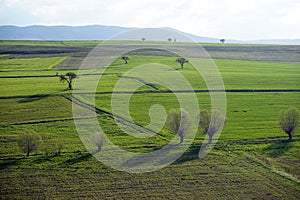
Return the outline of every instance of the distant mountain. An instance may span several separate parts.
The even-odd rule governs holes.
[[[3,40],[104,40],[109,38],[124,31],[132,30],[130,28],[126,28],[114,26],[91,25],[89,26],[49,26],[36,25],[32,26],[23,27],[13,26],[0,26],[0,39]]]
[[[51,26],[36,25],[32,26],[23,27],[13,26],[0,26],[0,40],[104,40],[109,39],[113,36],[130,30],[134,30],[136,28],[129,28],[114,26],[93,25],[87,26]],[[157,31],[153,31],[150,33],[144,30],[144,35],[136,35],[133,33],[129,35],[125,35],[126,38],[133,40],[140,40],[143,36],[147,36],[146,39],[149,40],[167,41],[168,37],[172,37],[172,35],[163,35]],[[219,42],[219,39],[214,38],[202,37],[180,32],[174,29],[170,29],[186,36],[197,42],[207,42],[212,43]],[[143,30],[139,32],[139,34],[143,34]]]
[[[8,25],[6,26],[0,26],[0,40],[105,40],[109,39],[114,36],[119,34],[130,30],[134,30],[136,28],[130,28],[115,26],[92,25],[86,26],[49,26],[37,25],[22,27]],[[231,40],[224,38],[226,39],[225,43],[230,43],[269,44],[289,44],[300,45],[300,39],[295,39],[291,40],[287,39],[279,40],[255,40],[247,41]],[[186,36],[192,40],[196,42],[211,43],[219,43],[220,41],[218,38],[202,37],[195,35],[178,31],[174,29],[168,29],[173,30]],[[164,35],[159,35],[159,32],[153,32],[156,34],[151,38],[147,37],[147,40],[167,41],[168,36],[173,39],[172,36]],[[139,40],[144,36],[140,35],[136,35],[132,34],[130,39]],[[177,38],[177,41],[180,41],[180,38]]]

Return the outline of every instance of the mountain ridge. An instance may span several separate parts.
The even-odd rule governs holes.
[[[137,28],[132,28],[117,26],[95,25],[76,26],[60,25],[55,26],[35,25],[20,27],[22,26],[6,25],[2,25],[0,28],[0,40],[106,40],[125,31],[133,30]],[[227,43],[237,43],[260,44],[279,44],[296,45],[300,45],[300,39],[283,39],[249,40],[233,40],[225,38]],[[219,43],[221,39],[217,38],[207,37],[203,37],[168,28],[178,32],[186,36],[196,42],[211,43]],[[142,37],[140,38],[136,38],[136,40],[140,40]],[[167,41],[168,37],[163,40]]]

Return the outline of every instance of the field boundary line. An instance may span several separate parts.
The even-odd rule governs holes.
[[[155,90],[135,91],[136,92],[128,91],[119,91],[95,92],[85,92],[75,93],[78,94],[136,94],[155,93],[202,93],[215,92],[242,93],[287,93],[291,93],[295,92],[296,93],[300,92],[300,89],[272,89],[268,90],[262,89],[263,90],[251,89],[236,89],[232,90],[230,89],[228,90],[171,90],[158,90],[160,91]]]
[[[135,94],[160,93],[162,94],[167,93],[193,93],[191,92],[198,93],[218,92],[239,93],[299,93],[300,89],[296,89],[278,90],[277,89],[271,90],[246,90],[243,89],[239,90],[172,90],[174,91],[166,90],[161,90],[157,91],[157,90],[138,91],[134,92],[128,91],[118,91],[110,92],[112,91],[102,92],[81,92],[75,93],[80,95],[91,94],[100,94],[98,95],[104,94],[102,95],[109,94]],[[5,96],[0,96],[0,99],[25,98],[35,98],[39,97],[56,96],[63,96],[66,94],[60,93],[55,93],[53,94],[43,94],[25,95]]]
[[[253,139],[249,140],[251,139],[237,140],[229,140],[231,139],[223,140],[224,141],[225,141],[230,144],[243,144],[241,145],[248,144],[265,144],[277,142],[285,142],[286,140],[286,138],[282,137],[278,137],[276,138],[260,139]],[[300,138],[293,138],[293,141],[299,141],[300,139]]]
[[[54,77],[58,77],[58,75],[53,74],[55,75],[28,75],[12,76],[0,76],[0,78],[4,78],[2,79],[9,78],[39,78]],[[78,74],[78,76],[95,76],[102,75],[100,76],[105,75],[113,75],[118,73],[95,73],[93,74]],[[11,71],[2,71],[3,72],[13,72]],[[58,70],[52,70],[55,71],[60,71]],[[1,71],[0,72],[1,74]]]
[[[90,117],[84,117],[78,118],[70,117],[72,118],[68,118],[54,119],[50,120],[52,119],[50,119],[35,121],[17,122],[19,123],[0,124],[1,125],[23,125],[34,124],[49,123],[57,122],[68,121],[76,119],[77,120],[82,120],[92,118]]]
[[[118,73],[117,77],[122,78],[132,79],[142,83],[158,91],[160,91],[160,90],[155,84],[148,82],[145,80],[137,77],[131,76],[126,76],[119,74]]]
[[[75,103],[77,105],[95,112],[98,114],[104,114],[108,115],[111,119],[113,119],[117,118],[120,123],[126,126],[129,126],[138,131],[142,129],[149,131],[159,136],[164,140],[167,140],[164,136],[159,133],[154,131],[151,129],[145,127],[137,123],[133,123],[133,122],[120,116],[116,115],[114,115],[111,113],[102,109],[100,109],[91,105],[85,103],[78,99],[73,96],[72,99],[71,99],[64,95],[62,95],[65,99],[69,100],[71,103]],[[75,99],[75,101],[71,100],[74,99]]]

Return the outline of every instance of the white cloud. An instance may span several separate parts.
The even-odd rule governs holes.
[[[65,1],[57,0],[39,0],[35,1],[29,0],[0,0],[0,24],[10,24],[23,25],[37,24],[54,25],[58,24],[73,25],[101,24],[108,25],[114,25],[136,27],[169,27],[178,29],[187,32],[203,36],[214,37],[222,37],[236,39],[289,38],[300,37],[300,26],[298,25],[300,20],[300,2],[297,0],[254,0],[250,1],[246,0],[171,0],[108,0],[87,0],[83,1],[79,0],[69,0]]]

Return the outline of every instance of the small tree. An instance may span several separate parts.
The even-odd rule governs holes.
[[[96,133],[98,134],[93,135],[93,142],[97,147],[97,151],[95,152],[100,152],[102,148],[104,141],[103,135],[100,133]]]
[[[142,37],[142,41],[145,41],[147,39],[144,37]]]
[[[25,153],[26,153],[26,156],[29,156],[31,152],[35,151],[38,147],[40,143],[40,137],[36,134],[32,132],[25,132],[20,135],[18,142],[18,144],[21,150]]]
[[[295,131],[298,125],[299,121],[299,113],[297,109],[295,108],[291,108],[286,111],[287,112],[282,111],[279,116],[279,125],[282,130],[287,134],[289,138],[288,141],[292,141],[292,138]]]
[[[77,76],[76,74],[72,72],[69,72],[64,75],[59,75],[60,81],[65,82],[65,80],[68,84],[68,89],[70,90],[74,89],[72,87],[72,80],[78,77]]]
[[[59,141],[56,141],[53,145],[53,152],[51,152],[55,155],[60,155],[61,154],[61,150],[63,147],[63,142]]]
[[[180,63],[181,67],[182,69],[183,67],[183,65],[189,61],[184,58],[178,58],[177,57],[176,62]]]
[[[127,56],[120,57],[122,58],[120,59],[124,60],[125,64],[127,64],[129,59]]]
[[[61,151],[64,145],[63,141],[52,141],[46,138],[44,138],[43,141],[44,142],[43,145],[43,150],[46,156],[48,156],[50,154],[57,156],[61,154]]]
[[[222,115],[218,110],[213,110],[211,114],[207,109],[204,109],[200,111],[199,116],[199,127],[201,127],[203,131],[203,133],[208,135],[209,137],[209,143],[211,143],[213,138],[214,134],[218,132],[222,127],[224,123],[225,119]]]
[[[170,38],[168,38],[168,41],[171,42],[173,40]]]
[[[221,41],[222,45],[225,41],[225,39],[220,39],[220,43]]]
[[[190,121],[186,112],[184,109],[171,109],[170,112],[166,122],[166,126],[169,131],[173,134],[175,134],[179,136],[180,138],[180,143],[183,143],[184,137],[188,132],[190,128]]]

